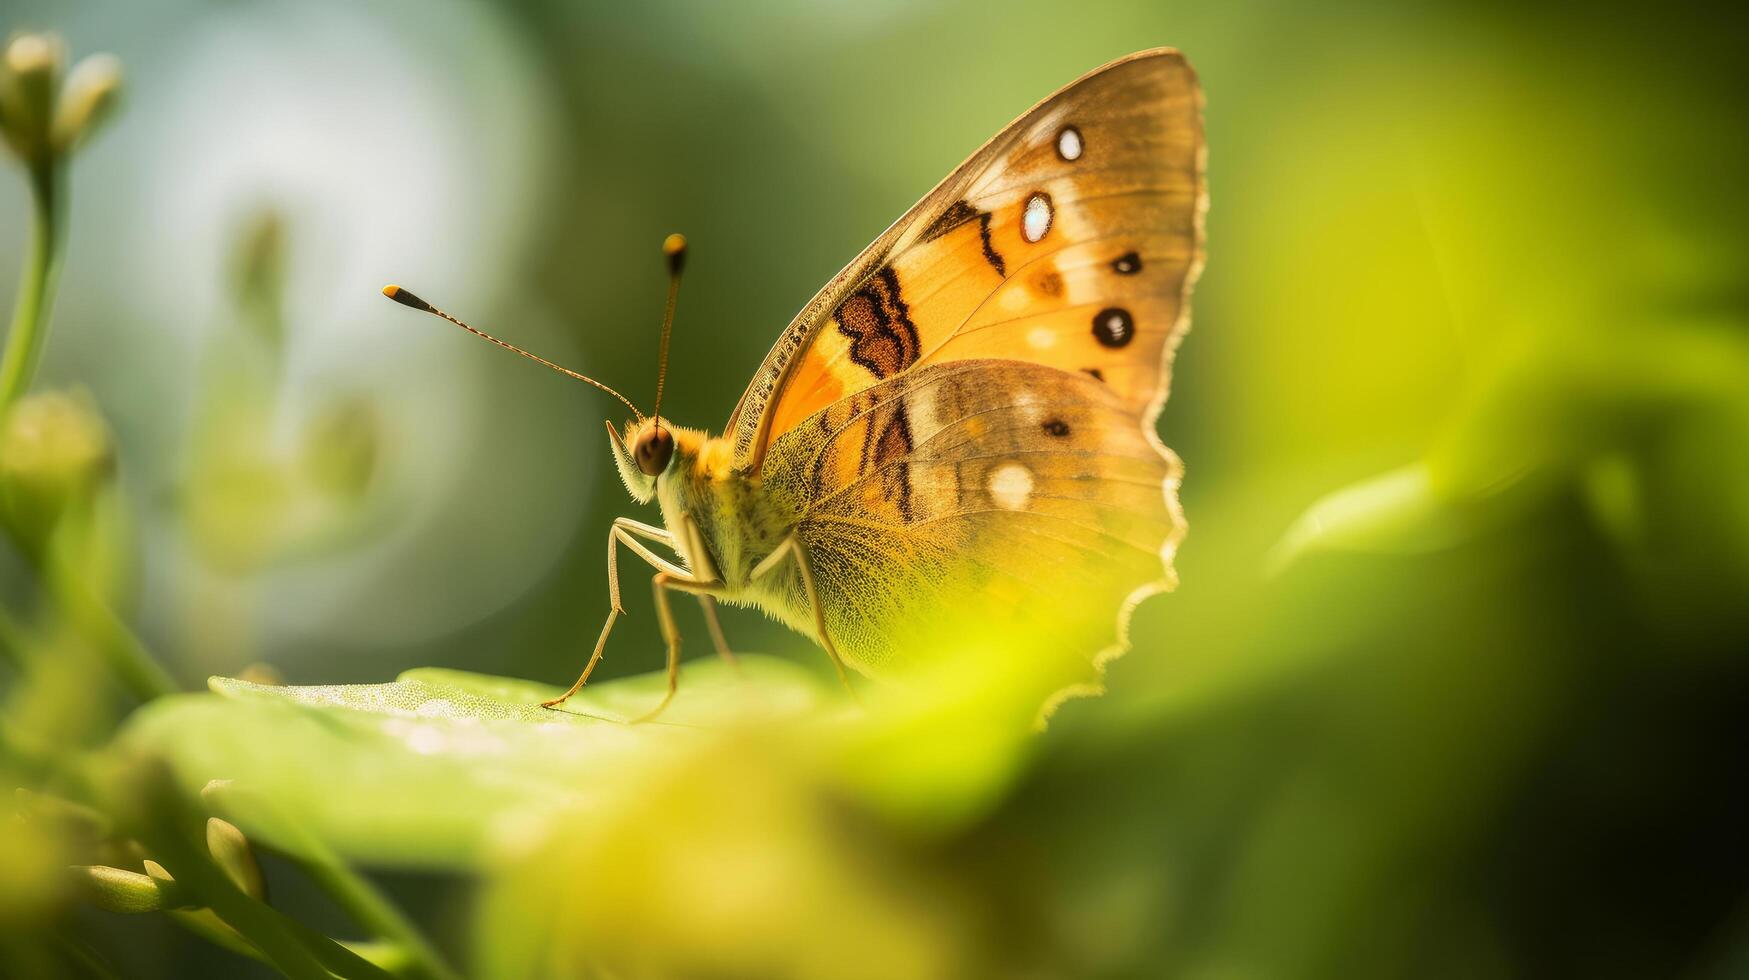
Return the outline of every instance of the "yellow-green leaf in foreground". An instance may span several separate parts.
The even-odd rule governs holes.
[[[642,767],[688,750],[710,729],[792,718],[814,711],[823,700],[815,676],[785,660],[743,656],[736,667],[710,659],[687,664],[678,696],[657,721],[632,726],[621,722],[658,703],[664,678],[654,673],[590,686],[557,712],[538,705],[560,691],[547,685],[442,669],[414,669],[385,684],[279,687],[215,677],[211,693],[164,697],[134,715],[121,740],[125,749],[164,758],[191,794],[215,779],[231,782],[220,808],[251,837],[290,853],[304,854],[313,838],[344,859],[380,866],[452,868],[474,867],[492,847],[514,847],[532,820],[556,807],[584,805]]]

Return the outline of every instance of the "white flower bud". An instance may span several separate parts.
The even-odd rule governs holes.
[[[58,153],[69,153],[99,128],[118,102],[122,85],[121,61],[112,54],[96,54],[81,60],[70,73],[62,90],[55,110],[50,136],[51,147]]]

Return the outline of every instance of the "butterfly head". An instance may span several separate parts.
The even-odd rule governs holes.
[[[610,421],[607,428],[616,464],[622,480],[631,496],[640,503],[646,503],[655,497],[657,480],[668,468],[674,456],[674,438],[670,427],[651,418],[626,422],[623,435]]]
[[[629,494],[640,503],[648,503],[657,496],[659,486],[681,473],[694,473],[708,479],[726,464],[723,440],[710,438],[702,431],[673,425],[665,419],[647,418],[627,422],[622,431],[609,422],[607,428],[617,468]]]

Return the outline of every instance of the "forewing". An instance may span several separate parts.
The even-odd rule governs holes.
[[[1178,53],[1161,48],[1114,62],[1069,85],[1011,124],[883,234],[808,304],[771,351],[729,421],[736,468],[757,472],[774,441],[836,402],[924,366],[970,359],[1001,358],[1053,366],[1101,381],[1136,420],[1150,427],[1165,392],[1169,355],[1183,324],[1188,293],[1199,267],[1204,196],[1200,96],[1193,72]]]

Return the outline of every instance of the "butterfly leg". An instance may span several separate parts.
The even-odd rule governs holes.
[[[680,517],[680,524],[676,538],[683,538],[688,546],[683,550],[671,544],[678,553],[684,553],[693,572],[693,581],[721,581],[721,575],[715,566],[710,550],[696,521],[691,515],[683,512]],[[715,648],[720,657],[733,667],[737,659],[728,644],[719,619],[715,598],[708,594],[698,591],[697,596]]]
[[[661,714],[677,692],[681,640],[668,599],[668,588],[675,578],[667,572],[659,572],[653,578],[653,591],[660,631],[666,647],[667,663],[666,689],[661,701],[650,711],[632,720],[634,724],[649,721]]]
[[[625,518],[618,518],[611,525],[608,541],[608,567],[610,610],[596,645],[580,676],[566,692],[557,698],[542,703],[542,707],[555,708],[563,704],[584,686],[603,655],[608,637],[619,615],[625,613],[621,604],[618,576],[618,550],[621,545],[631,548],[637,555],[662,572],[686,576],[684,570],[650,551],[636,536],[642,537],[672,547],[674,542],[673,536],[661,529]]]
[[[700,593],[698,598],[706,620],[708,630],[717,652],[724,661],[733,666],[739,663],[727,641],[718,614],[716,601],[712,596]]]
[[[793,560],[798,567],[805,594],[813,616],[819,641],[827,653],[843,686],[853,699],[857,699],[857,692],[851,684],[846,666],[829,635],[813,572],[805,548],[793,533],[755,567],[751,574],[752,579],[762,578],[780,565],[785,558]]]
[[[660,629],[667,648],[667,687],[663,698],[657,706],[645,714],[632,720],[634,724],[653,720],[667,707],[677,691],[681,640],[669,600],[669,591],[689,592],[696,595],[704,602],[711,603],[705,607],[714,611],[714,597],[723,591],[722,584],[699,582],[683,572],[678,575],[670,571],[661,571],[653,577],[653,591]]]

